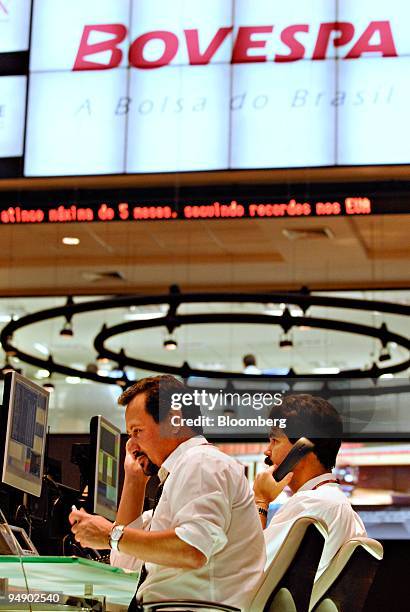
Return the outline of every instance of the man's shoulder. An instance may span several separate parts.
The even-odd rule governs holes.
[[[209,461],[215,462],[219,462],[223,463],[227,465],[240,465],[238,461],[233,457],[221,451],[218,447],[211,443],[206,442],[206,443],[194,446],[186,450],[186,456],[189,456],[197,458],[197,460],[202,460],[202,458],[206,456]]]
[[[347,498],[341,490],[337,489],[332,492],[331,491],[323,492],[324,486],[316,490],[309,490],[298,492],[291,496],[281,507],[273,517],[271,523],[273,527],[277,522],[292,521],[304,516],[311,516],[323,519],[327,523],[332,523],[338,520],[342,517],[349,520],[355,516],[355,512]]]
[[[244,467],[233,457],[223,452],[214,445],[210,443],[205,443],[199,445],[193,446],[187,449],[179,461],[180,467],[183,465],[196,465],[199,469],[202,467],[208,471],[212,470],[225,471],[239,473],[244,473]]]
[[[310,489],[302,491],[298,491],[291,497],[294,498],[300,497],[301,498],[305,497],[310,498],[316,500],[329,500],[330,503],[334,503],[338,504],[345,503],[349,503],[347,498],[338,484],[332,484],[327,484],[323,486],[318,487],[315,489]]]
[[[323,486],[313,490],[308,490],[295,493],[288,501],[288,503],[292,501],[296,504],[304,504],[313,507],[317,506],[317,508],[326,511],[334,510],[353,513],[354,511],[347,497],[338,485],[330,485],[328,486]]]

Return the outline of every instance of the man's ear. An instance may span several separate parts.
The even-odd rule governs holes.
[[[171,430],[174,436],[177,436],[180,432],[182,427],[183,427],[181,419],[183,418],[182,412],[180,408],[178,409],[174,409],[172,412],[172,416],[170,412],[170,424]]]
[[[174,409],[170,410],[165,419],[159,423],[160,427],[161,437],[169,439],[174,438],[178,436],[181,430],[182,425],[181,422],[182,414],[180,409]]]

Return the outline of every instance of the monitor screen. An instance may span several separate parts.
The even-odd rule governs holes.
[[[121,433],[120,430],[107,420],[100,415],[92,418],[90,424],[90,469],[89,496],[88,506],[90,511],[103,516],[110,520],[114,520],[116,515],[117,507],[119,468],[120,444]]]
[[[2,477],[2,482],[21,491],[40,497],[41,493],[44,463],[49,392],[16,372],[6,374],[3,398],[3,405],[1,413],[1,427],[4,452],[3,456]]]

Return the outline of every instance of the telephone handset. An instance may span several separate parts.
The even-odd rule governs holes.
[[[142,468],[145,475],[148,476],[153,476],[157,474],[160,468],[153,463],[152,463],[145,454],[145,453],[137,451],[134,451],[133,454],[135,458],[142,457],[146,457],[147,459],[147,464],[146,469]]]
[[[315,446],[310,440],[304,437],[300,437],[297,441],[272,475],[274,479],[278,482],[284,478],[297,464],[302,459],[308,454],[314,450]],[[268,465],[272,465],[271,461],[268,457],[265,461]]]

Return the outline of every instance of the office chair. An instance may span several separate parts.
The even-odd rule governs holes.
[[[304,517],[296,520],[274,558],[265,572],[260,585],[250,607],[250,612],[308,612],[309,604],[314,580],[327,534],[327,527],[322,521],[311,517]]]
[[[269,566],[265,571],[249,608],[249,612],[308,612],[313,583],[324,545],[327,529],[324,523],[312,517],[304,517],[295,521],[280,548]],[[170,600],[159,602],[143,603],[144,612],[162,612],[170,608],[174,611],[203,609],[218,610],[222,612],[240,612],[237,608],[214,602],[206,602],[187,600]],[[238,588],[241,588],[239,576]]]
[[[366,537],[356,537],[343,544],[327,568],[314,585],[309,610],[315,612],[359,612],[363,609],[367,596],[380,562],[383,557],[383,548],[380,542]]]

